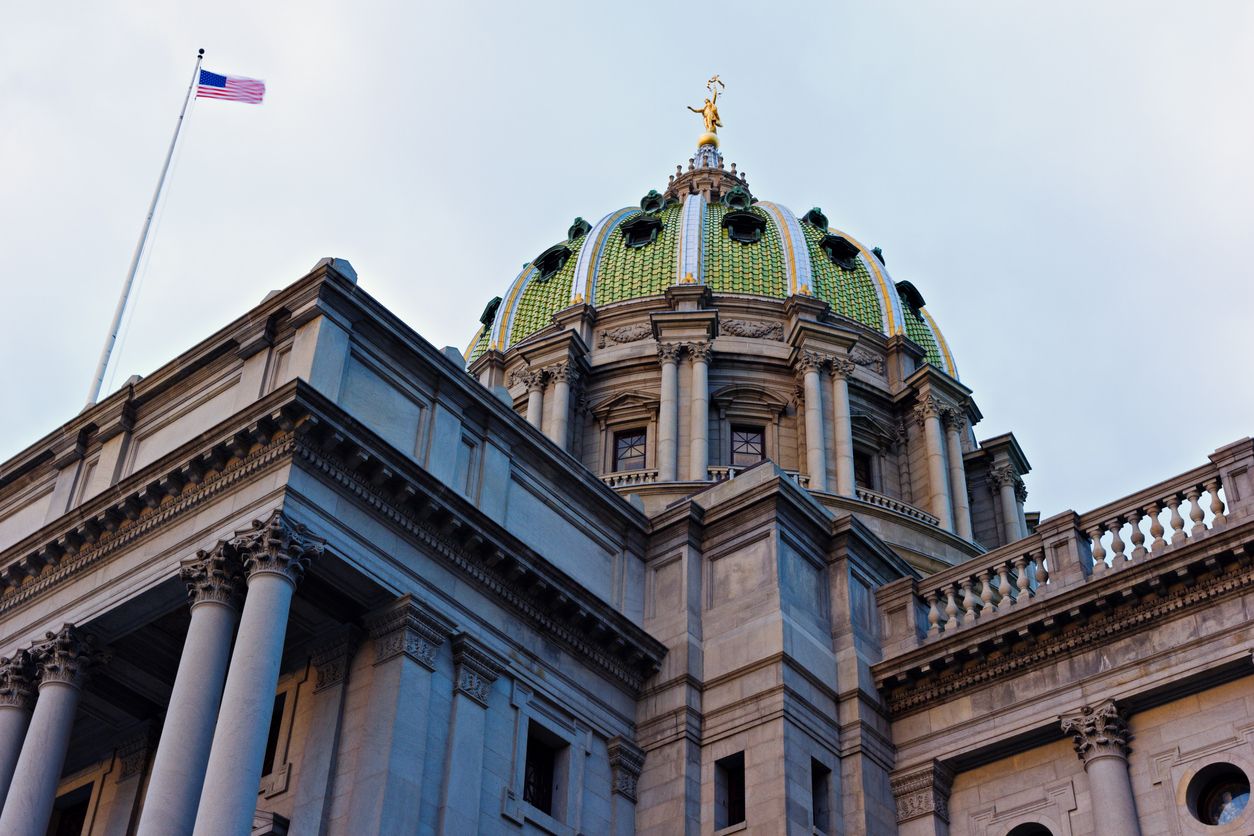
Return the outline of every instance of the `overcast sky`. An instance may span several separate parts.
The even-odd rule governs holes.
[[[592,221],[658,187],[692,151],[701,123],[684,105],[699,103],[712,72],[725,79],[723,151],[746,171],[755,194],[802,212],[815,205],[865,243],[883,247],[895,279],[914,282],[943,329],[984,416],[978,438],[1013,430],[1033,465],[1028,506],[1049,515],[1069,507],[1081,512],[1204,462],[1211,450],[1254,431],[1254,297],[1248,276],[1254,213],[1254,2],[702,3],[263,3],[22,3],[7,7],[0,44],[0,222],[5,249],[0,327],[0,460],[24,448],[80,410],[199,47],[209,70],[266,79],[268,95],[262,107],[203,100],[193,106],[107,390],[151,371],[303,274],[323,255],[348,258],[368,290],[436,345],[466,345],[486,300],[501,294],[522,263],[561,239],[576,214]]]

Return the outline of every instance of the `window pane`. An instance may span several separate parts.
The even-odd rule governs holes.
[[[645,465],[645,455],[646,435],[644,430],[630,430],[616,433],[614,439],[614,471],[622,471],[643,470]]]
[[[762,428],[756,427],[733,427],[731,435],[731,464],[735,466],[749,466],[765,459],[764,432]]]

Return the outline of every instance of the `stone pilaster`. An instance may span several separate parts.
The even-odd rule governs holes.
[[[637,800],[637,784],[644,765],[645,752],[627,739],[616,735],[608,741],[607,747],[612,776],[611,819],[611,832],[617,836],[626,836],[635,832],[635,807]]]
[[[921,767],[898,774],[891,778],[890,784],[896,807],[896,815],[900,834],[928,834],[932,836],[943,836],[948,833],[949,814],[948,801],[953,779],[953,772],[937,760]]]
[[[1085,706],[1077,713],[1059,718],[1062,731],[1071,735],[1077,756],[1083,761],[1093,800],[1094,831],[1105,836],[1141,836],[1127,761],[1131,736],[1126,716],[1113,700],[1108,699],[1091,706]]]
[[[444,766],[437,832],[441,834],[457,834],[477,832],[479,825],[479,806],[481,793],[487,706],[492,685],[504,669],[504,662],[484,646],[464,633],[452,639],[455,671],[453,700]]]

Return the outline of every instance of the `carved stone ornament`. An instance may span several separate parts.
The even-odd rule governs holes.
[[[566,382],[570,387],[574,387],[580,381],[580,373],[577,367],[568,362],[565,362],[548,367],[544,370],[548,373],[550,379],[555,382],[562,381]]]
[[[832,359],[828,367],[828,371],[831,376],[847,379],[853,374],[855,369],[855,365],[852,360],[837,357]]]
[[[469,697],[486,708],[492,683],[498,678],[504,666],[494,655],[465,634],[460,634],[453,639],[453,648],[455,667],[455,691]]]
[[[795,362],[795,368],[798,373],[802,375],[812,372],[816,372],[821,371],[830,358],[823,354],[813,351],[804,351],[797,358]]]
[[[953,406],[943,406],[941,409],[941,422],[945,424],[945,429],[957,432],[962,432],[967,427],[967,416],[965,410],[959,407]]]
[[[35,681],[37,674],[36,664],[30,653],[23,649],[16,652],[12,657],[0,658],[0,707],[11,707],[26,710],[32,710],[36,695]]]
[[[1014,484],[1017,480],[1017,475],[1011,465],[1002,465],[990,468],[989,473],[989,480],[995,489],[1000,489],[1003,485]]]
[[[735,319],[720,320],[719,330],[721,334],[738,337],[764,339],[776,341],[784,341],[784,331],[782,323]]]
[[[119,783],[141,774],[150,754],[155,748],[158,738],[155,728],[151,726],[146,726],[121,741],[117,747],[116,754],[120,764],[120,768],[117,779]]]
[[[685,347],[693,361],[700,361],[708,364],[711,358],[712,352],[712,348],[709,342],[697,342],[687,343]]]
[[[315,671],[315,693],[345,681],[352,656],[359,643],[360,631],[350,625],[345,625],[327,635],[315,646],[310,655],[310,659]]]
[[[1015,484],[1015,490],[1016,500],[1020,503],[1025,503],[1028,496],[1028,490],[1022,479],[1016,479]]]
[[[945,404],[933,395],[929,395],[922,399],[914,406],[913,413],[915,418],[918,423],[922,424],[929,419],[936,418],[940,418],[945,408]]]
[[[683,348],[682,344],[672,343],[660,343],[657,348],[658,356],[659,361],[663,364],[677,362]]]
[[[652,327],[650,323],[636,323],[602,331],[598,337],[598,348],[604,348],[609,344],[625,344],[644,340],[652,335]]]
[[[35,644],[32,649],[32,655],[38,664],[40,687],[52,683],[64,683],[79,689],[83,686],[92,668],[107,662],[108,656],[96,648],[95,637],[84,633],[71,625],[64,625],[60,631],[46,633],[44,640]]]
[[[410,595],[405,595],[386,609],[367,617],[367,627],[375,646],[375,665],[381,664],[402,654],[433,671],[436,667],[436,656],[440,648],[454,629],[453,623],[434,612]]]
[[[638,779],[642,771],[645,757],[644,751],[623,737],[615,736],[608,741],[608,752],[612,773],[612,792],[622,795],[633,803],[637,802],[637,787]]]
[[[897,823],[901,823],[927,815],[935,815],[948,823],[948,801],[953,778],[952,770],[935,761],[925,766],[892,778],[890,784],[896,804]]]
[[[325,541],[310,535],[304,524],[292,523],[281,511],[277,510],[264,520],[254,520],[253,530],[237,536],[227,543],[241,561],[246,575],[250,578],[259,573],[279,574],[296,585],[302,580],[311,561],[323,553]]]
[[[1131,737],[1126,718],[1113,700],[1108,699],[1094,706],[1084,706],[1078,714],[1060,718],[1062,732],[1071,734],[1077,756],[1087,765],[1094,759],[1111,756],[1126,759],[1130,751],[1128,744]]]
[[[179,569],[179,578],[186,585],[190,606],[208,602],[218,603],[239,609],[246,588],[242,564],[233,549],[227,548],[225,543],[220,543],[211,551],[199,550],[195,556],[181,561]]]
[[[862,349],[857,349],[849,356],[853,363],[860,366],[871,368],[881,375],[885,373],[885,363],[883,358]]]

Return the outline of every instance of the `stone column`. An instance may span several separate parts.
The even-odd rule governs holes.
[[[989,474],[990,482],[999,492],[1003,541],[1003,545],[1021,539],[1022,528],[1020,523],[1015,488],[1017,477],[1012,467],[1007,465],[990,468]]]
[[[365,717],[363,721],[349,813],[354,831],[362,833],[419,833],[424,769],[430,759],[427,748],[428,714],[432,675],[437,666],[437,654],[454,627],[451,622],[408,594],[365,619],[374,644],[374,662]]]
[[[678,383],[677,364],[681,346],[677,344],[663,343],[658,345],[658,355],[661,366],[661,380],[658,424],[657,457],[658,477],[659,481],[675,481],[677,477],[678,431]]]
[[[563,449],[568,449],[568,432],[571,398],[571,388],[578,382],[578,371],[569,363],[563,363],[551,371],[551,377],[554,383],[554,392],[553,415],[551,425],[546,435]]]
[[[242,563],[247,579],[248,591],[223,694],[194,831],[197,836],[220,836],[250,833],[256,803],[292,597],[311,560],[322,553],[322,542],[309,536],[304,526],[290,524],[281,512],[275,511],[264,521],[255,521],[254,530],[229,541]]]
[[[954,407],[944,409],[942,415],[945,431],[948,459],[949,482],[953,505],[953,513],[955,521],[955,533],[967,541],[973,540],[973,534],[964,462],[960,435],[966,426],[966,420],[962,410]]]
[[[491,653],[464,633],[453,639],[455,681],[440,800],[437,831],[442,836],[452,836],[479,832],[486,712],[489,694],[493,683],[504,667]]]
[[[835,445],[837,493],[851,497],[856,496],[851,414],[849,400],[848,379],[856,369],[852,361],[846,358],[835,358],[829,367],[829,372],[832,376],[833,408],[834,419],[833,428]]]
[[[326,832],[328,815],[334,795],[333,782],[339,750],[346,685],[350,666],[360,638],[360,631],[350,625],[341,625],[318,641],[309,658],[315,677],[310,723],[297,774],[298,778],[290,827],[290,833],[318,836]]]
[[[541,370],[536,370],[526,373],[525,379],[528,390],[528,395],[526,421],[538,429],[542,429],[544,406],[545,373]]]
[[[803,378],[803,388],[808,477],[810,490],[826,491],[826,446],[823,421],[819,373],[825,360],[821,355],[808,351],[803,353],[797,361],[796,367]]]
[[[191,606],[191,617],[137,830],[138,836],[185,836],[192,833],[213,737],[234,633],[244,589],[242,567],[234,551],[223,542],[211,552],[200,551],[196,556],[181,563],[179,574],[187,588]]]
[[[1025,506],[1028,494],[1026,486],[1021,478],[1017,478],[1015,482],[1016,516],[1019,527],[1021,533],[1020,537],[1027,537],[1029,533],[1026,521]]]
[[[637,783],[643,768],[645,752],[630,741],[620,736],[616,736],[608,741],[608,755],[612,773],[611,818],[611,833],[615,836],[631,836],[636,832],[635,821],[635,810],[637,799]]]
[[[915,418],[924,429],[929,480],[929,492],[931,496],[931,513],[939,519],[941,527],[949,531],[954,531],[953,515],[950,494],[949,477],[945,463],[940,415],[943,407],[940,401],[933,396],[928,396],[919,402],[914,409]]]
[[[1126,718],[1113,701],[1108,699],[1094,706],[1085,706],[1078,714],[1060,718],[1062,731],[1072,735],[1076,752],[1083,762],[1089,783],[1093,814],[1094,832],[1107,836],[1141,836],[1127,761],[1130,736]]]
[[[923,766],[896,774],[889,780],[895,802],[899,836],[947,836],[949,829],[948,800],[953,778],[953,772],[936,760]]]
[[[33,649],[39,675],[38,696],[0,819],[0,832],[8,836],[44,836],[48,828],[81,693],[90,669],[104,660],[91,639],[69,624],[58,632],[46,634],[46,638]]]
[[[705,481],[708,477],[709,451],[709,404],[708,369],[711,353],[711,348],[708,342],[698,342],[690,345],[689,350],[692,362],[690,428],[690,444],[689,479],[695,481]]]
[[[36,696],[35,682],[37,674],[35,661],[27,650],[19,650],[10,658],[0,658],[0,805],[7,795],[29,725]]]

